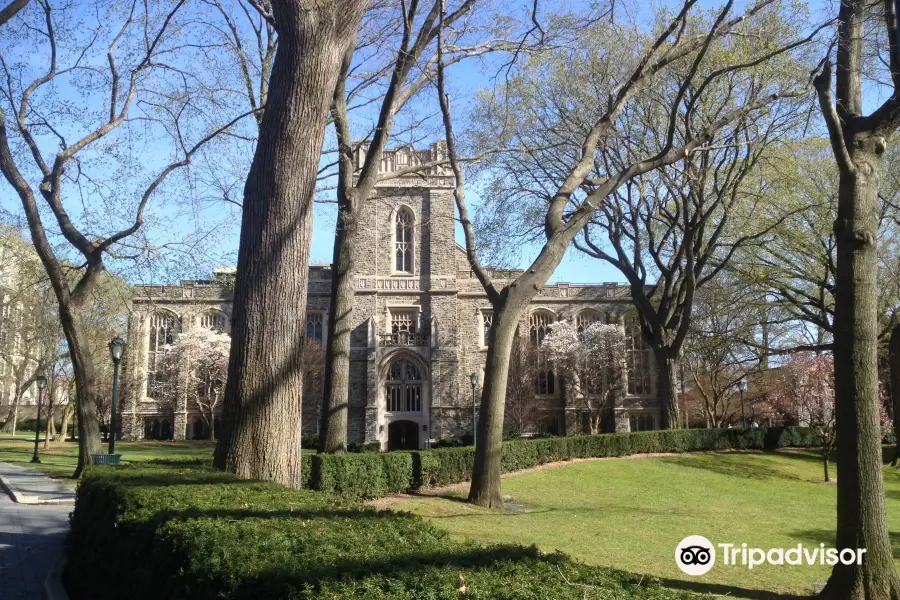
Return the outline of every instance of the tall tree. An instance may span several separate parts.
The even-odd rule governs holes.
[[[84,329],[91,295],[105,266],[105,259],[141,230],[152,196],[172,173],[186,166],[202,146],[241,117],[222,126],[205,120],[208,114],[199,104],[214,100],[213,88],[201,80],[202,71],[191,72],[194,44],[182,42],[181,35],[191,36],[191,18],[180,14],[185,0],[169,4],[101,2],[84,20],[74,13],[76,6],[66,5],[55,8],[49,0],[40,0],[24,9],[4,26],[4,36],[0,40],[0,65],[4,81],[0,94],[7,105],[0,108],[0,171],[21,202],[33,243],[53,289],[75,376],[79,433],[78,475],[99,447],[99,424],[90,402],[96,396],[97,372]],[[132,161],[133,144],[151,141],[158,144],[160,160]],[[123,127],[131,118],[143,121],[145,128]],[[130,194],[135,194],[126,212],[121,208]],[[35,45],[15,44],[23,39],[35,39]],[[54,245],[56,229],[61,234],[62,244]],[[170,142],[170,163],[162,139]],[[59,95],[60,88],[78,91]]]
[[[892,552],[885,514],[878,398],[878,292],[877,277],[878,193],[887,145],[900,123],[900,41],[895,1],[874,3],[863,0],[842,0],[837,19],[836,70],[832,68],[830,52],[814,82],[839,174],[837,209],[834,230],[837,255],[835,278],[834,337],[838,483],[837,504],[837,548],[867,548],[866,560],[861,564],[836,564],[820,597],[847,600],[875,600],[900,598],[900,583]],[[863,113],[863,73],[869,56],[874,64],[887,65],[890,94],[872,113]]]
[[[522,172],[535,179],[513,181],[510,188],[495,190],[494,210],[515,209],[525,195],[531,198],[532,215],[540,215],[539,254],[525,271],[510,281],[497,282],[479,260],[473,225],[466,206],[463,174],[458,161],[442,61],[438,62],[438,87],[452,169],[456,179],[455,197],[465,238],[468,258],[493,307],[492,346],[488,349],[475,463],[469,500],[488,507],[501,507],[500,478],[500,454],[509,358],[516,327],[528,304],[560,263],[571,242],[612,194],[645,173],[679,162],[696,151],[704,154],[719,131],[747,119],[793,90],[774,85],[748,85],[741,90],[741,105],[724,107],[717,115],[700,119],[687,130],[676,127],[686,112],[694,115],[705,92],[723,79],[739,80],[748,69],[806,44],[811,38],[796,39],[794,31],[766,26],[766,18],[778,13],[777,3],[764,0],[737,17],[732,15],[733,2],[726,3],[710,21],[694,13],[695,0],[685,0],[676,14],[662,16],[649,37],[610,18],[598,21],[597,26],[578,40],[581,44],[524,63],[505,90],[497,112],[501,117],[498,129],[484,135],[503,143],[515,138],[518,146],[532,149],[522,165],[504,164],[502,171],[510,177]],[[629,137],[622,128],[624,115],[642,106],[651,83],[659,84],[667,77],[665,96],[652,101],[658,113],[668,117],[669,126],[653,148],[636,148],[623,164],[604,163],[605,149],[625,145]],[[699,70],[710,49],[738,29],[766,42],[739,61],[727,60],[706,72]],[[552,143],[546,132],[560,132],[562,139]],[[598,42],[602,44],[604,59],[597,62]],[[670,69],[677,63],[688,68]],[[539,155],[544,160],[530,161]]]
[[[302,370],[298,360],[302,347],[314,197],[326,122],[343,60],[353,47],[368,0],[334,0],[314,3],[301,0],[273,0],[265,18],[277,29],[278,42],[268,89],[268,99],[251,168],[245,185],[234,301],[231,354],[223,410],[223,425],[213,461],[216,466],[245,477],[269,480],[296,487],[300,486],[300,465]]]

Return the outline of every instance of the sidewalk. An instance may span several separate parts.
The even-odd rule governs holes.
[[[74,503],[75,492],[67,488],[38,471],[7,463],[0,463],[0,484],[9,495],[14,502],[21,504],[57,504],[70,505]]]
[[[59,504],[72,497],[73,493],[38,472],[0,462],[0,475],[10,488],[16,490],[17,497],[32,501],[47,501],[57,503],[43,506],[15,503],[7,494],[0,491],[0,600],[40,600],[45,589],[45,582],[62,555],[64,539],[68,531],[68,515],[72,506]]]

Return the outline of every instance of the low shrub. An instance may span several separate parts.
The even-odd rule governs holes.
[[[794,427],[740,429],[694,429],[557,437],[553,436],[505,441],[502,448],[501,469],[505,474],[555,462],[584,458],[606,458],[657,453],[673,453],[724,450],[774,450],[787,447],[811,447],[816,445],[815,435],[808,428]],[[355,498],[374,498],[415,489],[448,485],[469,480],[474,464],[475,446],[437,448],[423,451],[369,454],[317,455],[313,459],[309,484],[313,489],[340,494]]]
[[[159,598],[192,600],[325,599],[409,600],[425,598],[436,600],[507,600],[580,599],[587,596],[647,600],[689,600],[694,594],[663,588],[657,579],[577,563],[562,554],[543,555],[537,549],[513,545],[482,545],[452,541],[446,534],[412,515],[379,512],[328,494],[289,490],[277,485],[248,481],[198,465],[144,465],[89,467],[79,486],[66,547],[65,581],[72,600],[155,600]]]
[[[408,490],[412,487],[413,461],[412,454],[408,452],[391,452],[389,453],[368,453],[333,455],[325,454],[312,455],[311,476],[312,480],[309,486],[319,491],[334,493],[353,498],[377,498]]]
[[[319,434],[303,434],[301,437],[301,448],[304,449],[314,450],[318,450],[319,438]]]

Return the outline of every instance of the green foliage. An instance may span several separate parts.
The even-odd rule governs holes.
[[[79,488],[66,550],[66,583],[75,600],[216,599],[408,599],[566,599],[624,597],[642,600],[688,600],[690,593],[664,589],[656,579],[575,563],[563,554],[544,555],[536,549],[514,545],[482,545],[452,541],[445,533],[408,514],[375,511],[328,494],[290,490],[277,485],[244,480],[200,466],[149,464],[117,467],[90,467]],[[369,460],[372,456],[359,454],[352,459]]]
[[[503,442],[502,469],[505,474],[550,463],[581,458],[607,458],[649,453],[674,453],[731,449],[772,450],[788,447],[810,447],[816,444],[815,434],[806,428],[794,427],[731,429],[694,429],[544,438]],[[474,446],[448,447],[425,451],[370,454],[318,455],[313,457],[310,488],[354,498],[375,498],[416,489],[448,485],[469,480],[474,466],[475,450]]]
[[[336,455],[320,454],[312,456],[312,487],[318,491],[330,492],[353,498],[377,498],[408,490],[412,485],[413,461],[411,452],[393,452],[391,453],[360,453]]]
[[[415,488],[437,487],[468,480],[471,476],[475,458],[475,446],[465,446],[463,447],[450,447],[413,453],[413,484]]]

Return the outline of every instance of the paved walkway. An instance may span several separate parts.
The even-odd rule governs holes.
[[[15,503],[6,493],[0,491],[0,600],[40,600],[44,580],[61,555],[65,536],[68,530],[68,515],[72,507],[68,505],[32,505]],[[63,487],[39,473],[4,463],[0,463],[0,476],[6,481],[13,481],[13,488],[18,482],[22,491],[34,495],[49,494],[51,498],[60,492],[55,487]]]

